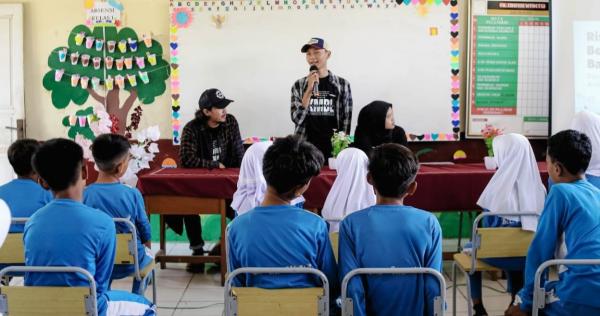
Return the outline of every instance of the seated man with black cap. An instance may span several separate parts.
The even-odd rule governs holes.
[[[199,109],[195,114],[195,118],[186,124],[181,137],[180,157],[182,168],[239,168],[244,151],[237,121],[233,115],[227,113],[226,107],[233,101],[226,98],[220,90],[212,88],[204,91],[199,100]],[[198,215],[174,216],[166,216],[167,225],[178,234],[182,234],[184,224],[193,254],[202,256],[204,243],[202,236],[201,222]],[[204,264],[190,264],[187,270],[191,272],[203,272]]]

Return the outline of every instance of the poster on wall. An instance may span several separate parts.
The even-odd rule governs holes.
[[[550,37],[549,6],[548,1],[506,1],[472,0],[470,8],[470,26],[468,86],[467,136],[480,137],[482,129],[487,125],[492,125],[507,132],[514,132],[533,137],[546,137],[548,133],[550,84]]]
[[[294,132],[294,125],[290,117],[290,91],[294,81],[307,75],[309,67],[300,49],[311,37],[324,38],[330,45],[332,54],[328,62],[328,70],[350,81],[353,101],[352,128],[353,133],[360,109],[372,101],[381,100],[392,103],[396,124],[404,128],[410,141],[454,141],[460,139],[460,62],[459,37],[460,21],[457,0],[367,0],[333,0],[179,1],[171,0],[170,5],[170,33],[172,113],[173,144],[179,144],[182,129],[198,109],[198,98],[205,89],[218,88],[229,98],[236,101],[226,109],[238,119],[243,139],[261,139],[284,136]]]

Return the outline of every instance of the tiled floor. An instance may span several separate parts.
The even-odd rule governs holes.
[[[157,290],[159,315],[174,315],[178,316],[189,315],[201,316],[206,315],[221,316],[223,309],[223,289],[220,285],[218,271],[202,274],[191,274],[185,271],[185,264],[168,264],[166,270],[160,270],[157,266]],[[486,309],[490,315],[503,315],[504,311],[510,302],[509,294],[504,293],[506,286],[506,280],[492,281],[484,278],[484,287],[483,292]],[[459,285],[458,290],[457,315],[467,315],[467,309],[464,280],[461,276],[458,280]],[[447,285],[447,300],[448,304],[447,315],[451,315],[452,309],[452,299],[451,262],[445,262],[444,269]],[[176,243],[178,244],[168,244],[167,250],[168,254],[189,254],[186,244]],[[129,279],[116,281],[112,284],[114,289],[130,290],[131,283]],[[151,298],[151,289],[147,290],[146,296]],[[157,249],[153,244],[153,251]]]

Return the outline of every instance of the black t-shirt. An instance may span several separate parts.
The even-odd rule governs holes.
[[[225,150],[224,145],[218,136],[218,129],[223,127],[221,126],[214,128],[208,128],[209,133],[210,137],[210,141],[209,143],[210,149],[209,151],[212,157],[212,161],[216,161],[221,162],[222,154],[223,154]]]
[[[306,136],[307,140],[317,147],[323,154],[326,158],[331,157],[332,146],[331,143],[331,138],[333,134],[333,130],[338,128],[335,109],[334,102],[338,96],[336,95],[332,85],[329,81],[329,76],[319,79],[319,95],[311,97],[309,104],[306,120]]]

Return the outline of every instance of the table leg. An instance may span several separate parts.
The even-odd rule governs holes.
[[[221,281],[221,285],[224,286],[226,273],[227,269],[227,263],[226,258],[227,254],[226,243],[225,236],[226,238],[226,215],[227,209],[225,204],[225,200],[221,200],[220,204],[221,222],[221,231],[220,254],[220,263]]]
[[[160,252],[164,255],[166,255],[166,231],[164,215],[160,214],[160,230],[159,228],[160,234],[159,233]],[[160,268],[165,270],[166,266],[166,265],[165,261],[161,260],[160,261]]]

